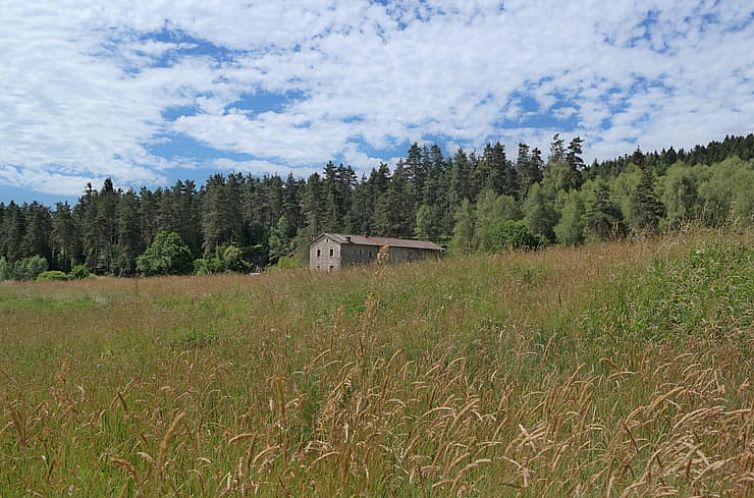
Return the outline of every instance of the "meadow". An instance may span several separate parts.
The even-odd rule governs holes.
[[[329,274],[290,269],[258,276],[230,275],[0,284],[0,496],[194,496],[533,497],[754,496],[754,235],[699,231],[658,238],[463,257],[398,266],[365,267]]]

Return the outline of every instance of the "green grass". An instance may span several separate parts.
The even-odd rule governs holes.
[[[129,280],[108,279],[0,285],[0,496],[418,496],[655,496],[660,494],[746,496],[752,493],[754,401],[750,385],[754,372],[752,321],[754,297],[754,248],[747,234],[698,233],[661,239],[468,257],[385,268],[358,268],[329,275],[294,269],[257,277],[227,275]]]

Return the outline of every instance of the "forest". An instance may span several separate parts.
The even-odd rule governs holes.
[[[520,143],[514,157],[499,143],[485,145],[481,151],[459,151],[447,158],[438,145],[411,145],[407,153],[392,169],[384,163],[360,178],[351,166],[331,163],[307,178],[216,173],[200,186],[191,180],[179,181],[171,188],[118,189],[109,178],[98,190],[88,183],[76,204],[0,203],[0,279],[69,278],[91,274],[121,276],[202,273],[256,270],[271,266],[299,266],[306,263],[308,240],[324,231],[424,239],[440,243],[452,254],[558,244],[573,245],[591,241],[676,230],[690,225],[746,227],[754,222],[754,135],[732,136],[687,150],[670,148],[648,153],[639,150],[611,160],[586,164],[582,158],[583,141],[579,136],[567,141],[555,134],[546,158],[541,150]]]

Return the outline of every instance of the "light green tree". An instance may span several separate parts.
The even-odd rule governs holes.
[[[566,194],[564,204],[558,224],[553,228],[558,242],[563,244],[574,245],[583,242],[585,221],[584,223],[585,209],[583,199],[583,195],[580,191],[572,190]]]
[[[152,243],[147,249],[144,254],[137,258],[137,271],[144,276],[169,275],[187,274],[192,272],[193,268],[193,264],[191,252],[187,245],[183,242],[178,234],[174,232],[163,232],[158,233]]]
[[[450,250],[452,254],[467,254],[473,251],[474,247],[473,243],[474,229],[474,210],[468,199],[464,199],[455,214],[455,224],[453,230],[453,234],[450,245]]]

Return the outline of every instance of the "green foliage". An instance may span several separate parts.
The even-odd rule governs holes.
[[[229,245],[223,250],[222,259],[225,271],[234,272],[244,272],[249,270],[250,266],[247,262],[243,260],[241,250],[234,245]]]
[[[468,199],[464,199],[461,205],[456,212],[455,217],[455,225],[453,229],[453,235],[450,245],[450,250],[452,254],[460,255],[472,252],[474,245],[474,227],[475,223],[474,216],[474,210]]]
[[[200,274],[212,274],[230,272],[246,272],[251,269],[251,265],[243,259],[243,254],[240,248],[234,245],[230,245],[224,248],[217,248],[216,253],[212,256],[207,256],[201,259],[195,260],[193,264],[195,273]]]
[[[729,158],[709,169],[707,178],[699,185],[699,195],[702,201],[702,219],[705,224],[712,227],[722,226],[729,223],[738,226],[750,226],[754,220],[754,204],[751,193],[754,186],[754,171],[750,162],[741,161],[738,157]]]
[[[606,340],[600,327],[594,328],[593,323],[609,324],[616,333],[633,340],[665,340],[697,334],[704,330],[713,332],[749,330],[753,324],[749,301],[754,294],[754,252],[749,247],[713,240],[694,247],[681,256],[673,259],[653,258],[646,269],[627,271],[618,279],[613,279],[599,291],[600,298],[585,313],[592,337],[598,340]]]
[[[282,257],[278,259],[276,267],[281,270],[288,269],[303,268],[304,264],[299,259],[292,257]]]
[[[609,188],[606,183],[600,182],[597,186],[595,201],[589,206],[585,214],[584,221],[584,235],[588,240],[603,241],[622,235],[624,232],[624,227],[622,214],[618,208],[611,202]]]
[[[558,214],[554,206],[554,200],[548,197],[543,188],[540,184],[534,184],[530,189],[523,206],[524,218],[529,227],[536,236],[547,242],[551,242],[555,240],[554,226],[559,222]]]
[[[665,215],[665,207],[658,198],[655,189],[655,184],[654,177],[651,172],[645,169],[642,174],[640,182],[631,194],[631,224],[634,231],[641,233],[656,233],[659,229],[661,221]]]
[[[666,217],[662,223],[668,228],[678,228],[683,224],[698,219],[702,210],[702,201],[699,195],[699,185],[703,178],[702,168],[697,166],[692,167],[681,163],[676,163],[668,169],[666,174],[663,178],[662,201],[666,208]]]
[[[642,180],[642,169],[630,162],[623,171],[612,179],[606,179],[610,187],[610,197],[614,204],[620,209],[622,216],[626,223],[633,224],[633,195]],[[594,194],[597,191],[593,189]]]
[[[90,273],[88,269],[85,265],[75,265],[71,270],[68,275],[70,279],[82,279],[90,277]]]
[[[0,280],[19,280],[23,281],[36,279],[38,275],[46,271],[48,267],[48,263],[46,259],[38,256],[34,256],[10,263],[4,258],[0,259]]]
[[[70,278],[67,273],[57,270],[52,270],[50,271],[46,271],[39,274],[36,278],[37,281],[66,281]]]
[[[281,258],[293,255],[306,262],[309,241],[324,231],[381,236],[428,239],[445,245],[451,241],[457,222],[455,216],[466,199],[477,220],[473,222],[471,242],[465,234],[461,252],[496,249],[491,232],[499,219],[524,219],[537,238],[548,243],[577,244],[586,236],[597,240],[627,232],[653,232],[698,223],[711,227],[726,226],[745,228],[754,225],[754,135],[730,137],[686,150],[665,149],[651,154],[640,151],[587,166],[581,157],[583,142],[579,136],[569,140],[554,136],[546,165],[539,150],[519,143],[515,163],[509,160],[502,143],[484,144],[479,155],[459,149],[450,157],[444,157],[440,146],[411,144],[405,157],[393,165],[381,164],[360,178],[350,166],[328,162],[321,172],[304,179],[271,175],[260,178],[236,173],[213,175],[199,188],[193,181],[178,181],[171,187],[135,191],[119,189],[107,178],[99,189],[88,183],[76,204],[58,203],[52,209],[38,202],[0,204],[0,257],[6,260],[2,274],[13,279],[17,262],[34,256],[46,259],[51,270],[67,271],[82,262],[92,273],[127,276],[137,271],[137,259],[161,232],[175,232],[187,246],[200,272],[246,271],[242,260],[257,268],[275,264]],[[609,185],[609,203],[621,213],[608,221],[603,210],[586,213],[595,204],[599,182]],[[230,245],[240,249],[242,257],[222,254]],[[587,214],[601,214],[587,227]],[[580,195],[583,209],[572,192]],[[615,224],[610,236],[606,226]]]
[[[287,217],[283,215],[271,232],[269,240],[269,251],[270,259],[273,263],[283,257],[289,256],[294,250],[294,246],[293,241],[289,234],[291,230]]]
[[[415,234],[418,239],[423,240],[433,240],[433,223],[431,209],[428,205],[422,204],[417,210],[415,224]]]
[[[503,222],[520,218],[520,212],[514,198],[507,195],[498,195],[489,189],[480,194],[476,207],[474,235],[474,247],[484,251],[494,251],[510,245],[500,239],[504,231]]]
[[[188,274],[192,272],[193,268],[191,253],[187,245],[183,242],[178,234],[174,232],[159,232],[152,243],[147,249],[144,254],[137,259],[137,269],[139,273],[145,276],[172,275]]]
[[[574,245],[584,241],[585,215],[585,209],[583,199],[583,195],[580,191],[572,190],[566,194],[564,205],[558,224],[554,228],[554,232],[559,243],[569,245]]]
[[[532,249],[538,247],[541,243],[540,239],[535,236],[524,221],[505,219],[498,219],[492,226],[490,232],[492,243],[490,249],[494,250],[505,249]]]

